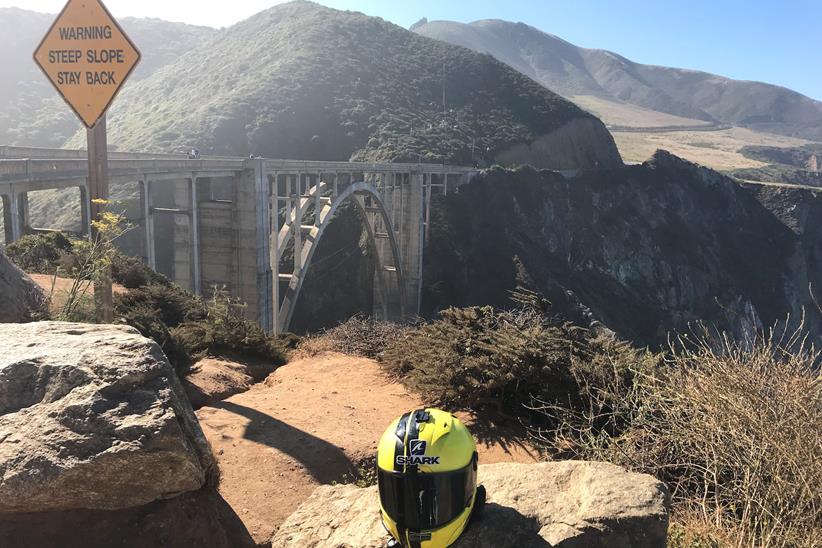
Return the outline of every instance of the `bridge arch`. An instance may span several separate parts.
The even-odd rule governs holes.
[[[375,281],[378,299],[385,316],[392,301],[399,302],[398,317],[405,317],[405,278],[401,256],[392,221],[379,189],[374,185],[365,181],[352,182],[336,195],[328,183],[318,181],[305,196],[298,198],[291,209],[286,211],[286,221],[277,235],[277,251],[275,260],[279,262],[289,241],[294,239],[294,271],[283,276],[289,281],[283,299],[275,318],[281,333],[289,330],[300,294],[317,248],[325,231],[342,205],[349,201],[355,204],[365,220],[365,226],[369,248],[375,258]],[[376,213],[385,229],[380,235],[388,241],[388,250],[381,250],[378,244],[376,226],[369,220],[369,213]],[[314,210],[314,225],[303,225],[301,221],[312,206]],[[396,290],[399,294],[397,299],[391,299],[391,290]],[[281,279],[277,268],[275,284]],[[389,257],[393,264],[385,264]],[[331,196],[322,196],[330,192]]]

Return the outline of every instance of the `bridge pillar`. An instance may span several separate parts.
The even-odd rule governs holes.
[[[139,181],[139,186],[140,202],[142,214],[142,220],[144,232],[144,240],[143,251],[146,264],[151,268],[156,270],[156,262],[154,215],[152,208],[153,205],[151,187],[151,181],[147,179]]]
[[[18,191],[12,188],[11,194],[9,198],[9,205],[8,209],[9,213],[7,222],[10,227],[9,231],[11,238],[10,242],[18,241],[22,235],[21,211]]]
[[[173,192],[173,211],[169,212],[173,215],[174,228],[173,279],[180,286],[193,292],[194,286],[191,273],[192,269],[192,239],[192,219],[191,214],[193,207],[191,200],[189,178],[180,178],[169,182]]]
[[[262,160],[249,160],[246,169],[237,173],[233,181],[232,212],[232,240],[236,252],[230,290],[231,295],[246,303],[245,313],[247,318],[258,321],[268,330],[270,325],[270,315],[268,308],[272,295],[269,254],[269,231],[264,228],[268,225],[268,187]]]
[[[405,294],[406,303],[404,308],[407,315],[419,314],[421,302],[424,230],[424,214],[425,210],[423,173],[408,173],[401,175],[401,193],[403,201],[399,223],[400,227],[399,242],[406,283]]]
[[[279,298],[274,288],[274,284],[279,282],[273,279],[271,264],[271,216],[278,213],[271,211],[271,187],[267,173],[264,159],[252,160],[252,169],[247,171],[244,181],[251,177],[253,184],[249,193],[253,197],[251,203],[243,206],[253,208],[254,230],[254,245],[256,294],[254,298],[256,311],[252,317],[257,319],[264,330],[269,333],[274,330],[274,298]],[[274,192],[276,196],[276,183]]]
[[[18,197],[19,217],[18,215],[19,229],[19,234],[18,239],[23,236],[31,232],[31,224],[29,208],[29,200],[27,192],[21,192]]]
[[[2,199],[4,228],[4,240],[6,244],[13,243],[13,220],[11,210],[12,209],[10,196],[2,195],[0,199]]]
[[[197,177],[193,174],[189,181],[190,185],[189,193],[191,206],[190,221],[190,237],[192,269],[191,269],[193,292],[197,295],[202,295],[201,286],[200,246],[199,227],[199,202],[197,188]]]
[[[91,233],[90,230],[90,204],[88,192],[85,186],[78,186],[80,193],[80,201],[81,223],[81,235],[89,239]]]

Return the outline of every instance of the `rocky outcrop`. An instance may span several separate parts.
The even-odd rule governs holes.
[[[480,466],[479,481],[487,488],[488,500],[481,519],[474,522],[457,542],[455,548],[553,547],[558,548],[646,548],[665,547],[670,500],[666,488],[651,476],[629,472],[611,463],[564,461],[535,464],[506,463]],[[320,486],[312,495],[281,527],[272,540],[272,548],[300,547],[350,547],[375,548],[384,546],[386,535],[377,512],[378,496],[376,487],[364,489],[349,485]]]
[[[704,322],[743,340],[752,332],[791,319],[805,318],[805,325],[816,342],[822,337],[822,311],[813,302],[809,287],[818,295],[822,282],[819,219],[822,195],[811,190],[787,189],[763,193],[716,173],[659,150],[646,164],[606,170],[584,171],[570,180],[548,171],[490,169],[453,193],[435,200],[424,274],[423,314],[428,317],[449,306],[489,305],[511,307],[510,293],[524,269],[538,290],[550,300],[556,313],[585,326],[596,320],[621,336],[641,345],[665,346],[671,331],[688,332],[695,322]]]
[[[496,156],[495,161],[502,165],[530,165],[540,169],[575,170],[582,168],[608,168],[622,166],[622,161],[611,134],[600,120],[592,117],[576,119],[545,135],[541,136],[531,143],[517,144],[501,152]]]
[[[38,323],[0,325],[0,512],[27,512],[78,509],[113,510],[137,506],[199,489],[210,479],[216,481],[216,469],[212,453],[176,375],[158,345],[126,326],[42,322]]]
[[[34,319],[46,317],[47,312],[45,295],[40,287],[36,284],[20,269],[9,260],[0,249],[0,323],[13,323],[30,321]]]

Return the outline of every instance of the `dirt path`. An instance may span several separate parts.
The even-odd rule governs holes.
[[[355,474],[358,464],[374,456],[378,439],[391,420],[403,412],[422,406],[420,399],[407,393],[403,386],[388,379],[374,361],[337,354],[324,354],[291,362],[248,391],[197,411],[197,415],[218,459],[222,475],[220,492],[243,521],[257,543],[266,543],[279,525],[307,498],[317,485],[341,480],[345,474]],[[533,461],[537,454],[516,436],[504,430],[497,430],[490,441],[480,444],[480,462],[487,463],[505,461]],[[461,415],[470,424],[471,417]]]
[[[47,296],[51,295],[50,312],[55,313],[60,311],[66,300],[75,280],[71,278],[59,277],[56,278],[48,274],[44,274],[28,273],[29,277],[42,288]],[[89,301],[93,295],[93,285],[90,284],[85,287],[84,296]],[[128,290],[119,284],[112,284],[112,289],[113,293],[123,293]],[[83,304],[89,305],[88,302]]]

